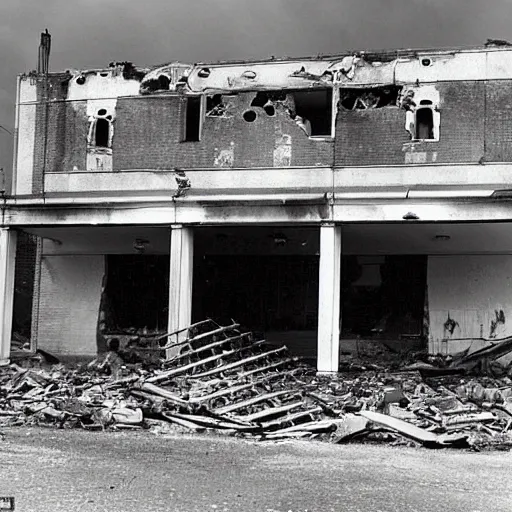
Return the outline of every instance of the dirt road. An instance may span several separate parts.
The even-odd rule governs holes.
[[[451,450],[412,449],[357,445],[338,446],[312,442],[261,443],[224,437],[205,437],[180,435],[164,437],[145,432],[96,433],[79,430],[58,430],[35,428],[5,429],[5,439],[0,442],[0,496],[15,496],[17,511],[52,512],[97,511],[120,512],[140,511],[219,512],[349,512],[353,511],[384,512],[445,512],[504,512],[512,510],[512,453],[473,453]]]

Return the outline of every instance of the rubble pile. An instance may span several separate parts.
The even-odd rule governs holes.
[[[166,345],[151,348],[154,362],[155,349],[162,357],[159,365],[125,364],[119,354],[110,352],[100,361],[72,369],[57,365],[40,368],[26,368],[13,364],[0,371],[0,425],[50,424],[62,427],[79,427],[92,430],[152,428],[156,433],[175,429],[199,432],[214,430],[236,435],[256,437],[260,439],[315,438],[337,443],[356,441],[413,445],[507,449],[512,447],[512,380],[501,368],[499,377],[471,377],[454,361],[445,368],[421,364],[393,372],[374,366],[369,370],[359,365],[334,377],[317,376],[314,368],[289,355],[286,347],[274,347],[249,332],[242,332],[239,325],[220,326],[209,319],[191,326]],[[473,356],[470,360],[472,370],[480,359]],[[502,354],[503,346],[492,352]]]

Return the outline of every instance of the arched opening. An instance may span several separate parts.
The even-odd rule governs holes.
[[[106,119],[102,118],[98,118],[96,121],[95,138],[95,143],[96,147],[103,147],[108,148],[109,144],[110,122]]]
[[[416,112],[416,122],[415,124],[416,128],[415,139],[434,139],[434,127],[433,112],[431,108],[419,108]]]

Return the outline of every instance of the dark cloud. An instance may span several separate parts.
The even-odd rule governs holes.
[[[488,37],[512,40],[512,30],[509,26],[511,0],[338,0],[192,0],[31,0],[0,0],[0,41],[2,69],[0,76],[0,123],[12,130],[14,123],[14,94],[16,74],[36,68],[39,33],[47,27],[53,36],[50,69],[101,67],[113,60],[130,60],[139,65],[151,65],[173,60],[191,62],[276,56],[296,56],[341,53],[348,49],[481,45]],[[10,168],[10,148],[12,141],[5,132],[0,132],[0,166]]]

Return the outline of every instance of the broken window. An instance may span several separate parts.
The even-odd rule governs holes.
[[[108,113],[107,108],[102,108],[97,110],[96,114],[89,118],[90,122],[90,126],[88,138],[88,143],[90,148],[103,148],[110,149],[112,145],[113,132],[112,115]]]
[[[433,112],[431,107],[421,107],[416,110],[415,129],[415,139],[434,139],[434,123]]]
[[[294,91],[293,94],[295,105],[295,112],[291,113],[293,118],[296,116],[300,117],[303,123],[307,126],[310,124],[310,136],[331,136],[332,132],[332,89],[321,89],[323,90],[305,91]]]
[[[216,94],[212,96],[207,96],[206,101],[206,117],[222,117],[226,112],[226,105],[223,103],[221,94]]]
[[[366,89],[342,89],[340,92],[340,106],[348,110],[361,110],[388,107],[397,106],[399,95],[401,91],[401,87],[389,86],[387,87],[377,87]]]
[[[192,96],[187,98],[186,103],[185,122],[184,137],[184,141],[200,141],[201,121],[201,96]]]

